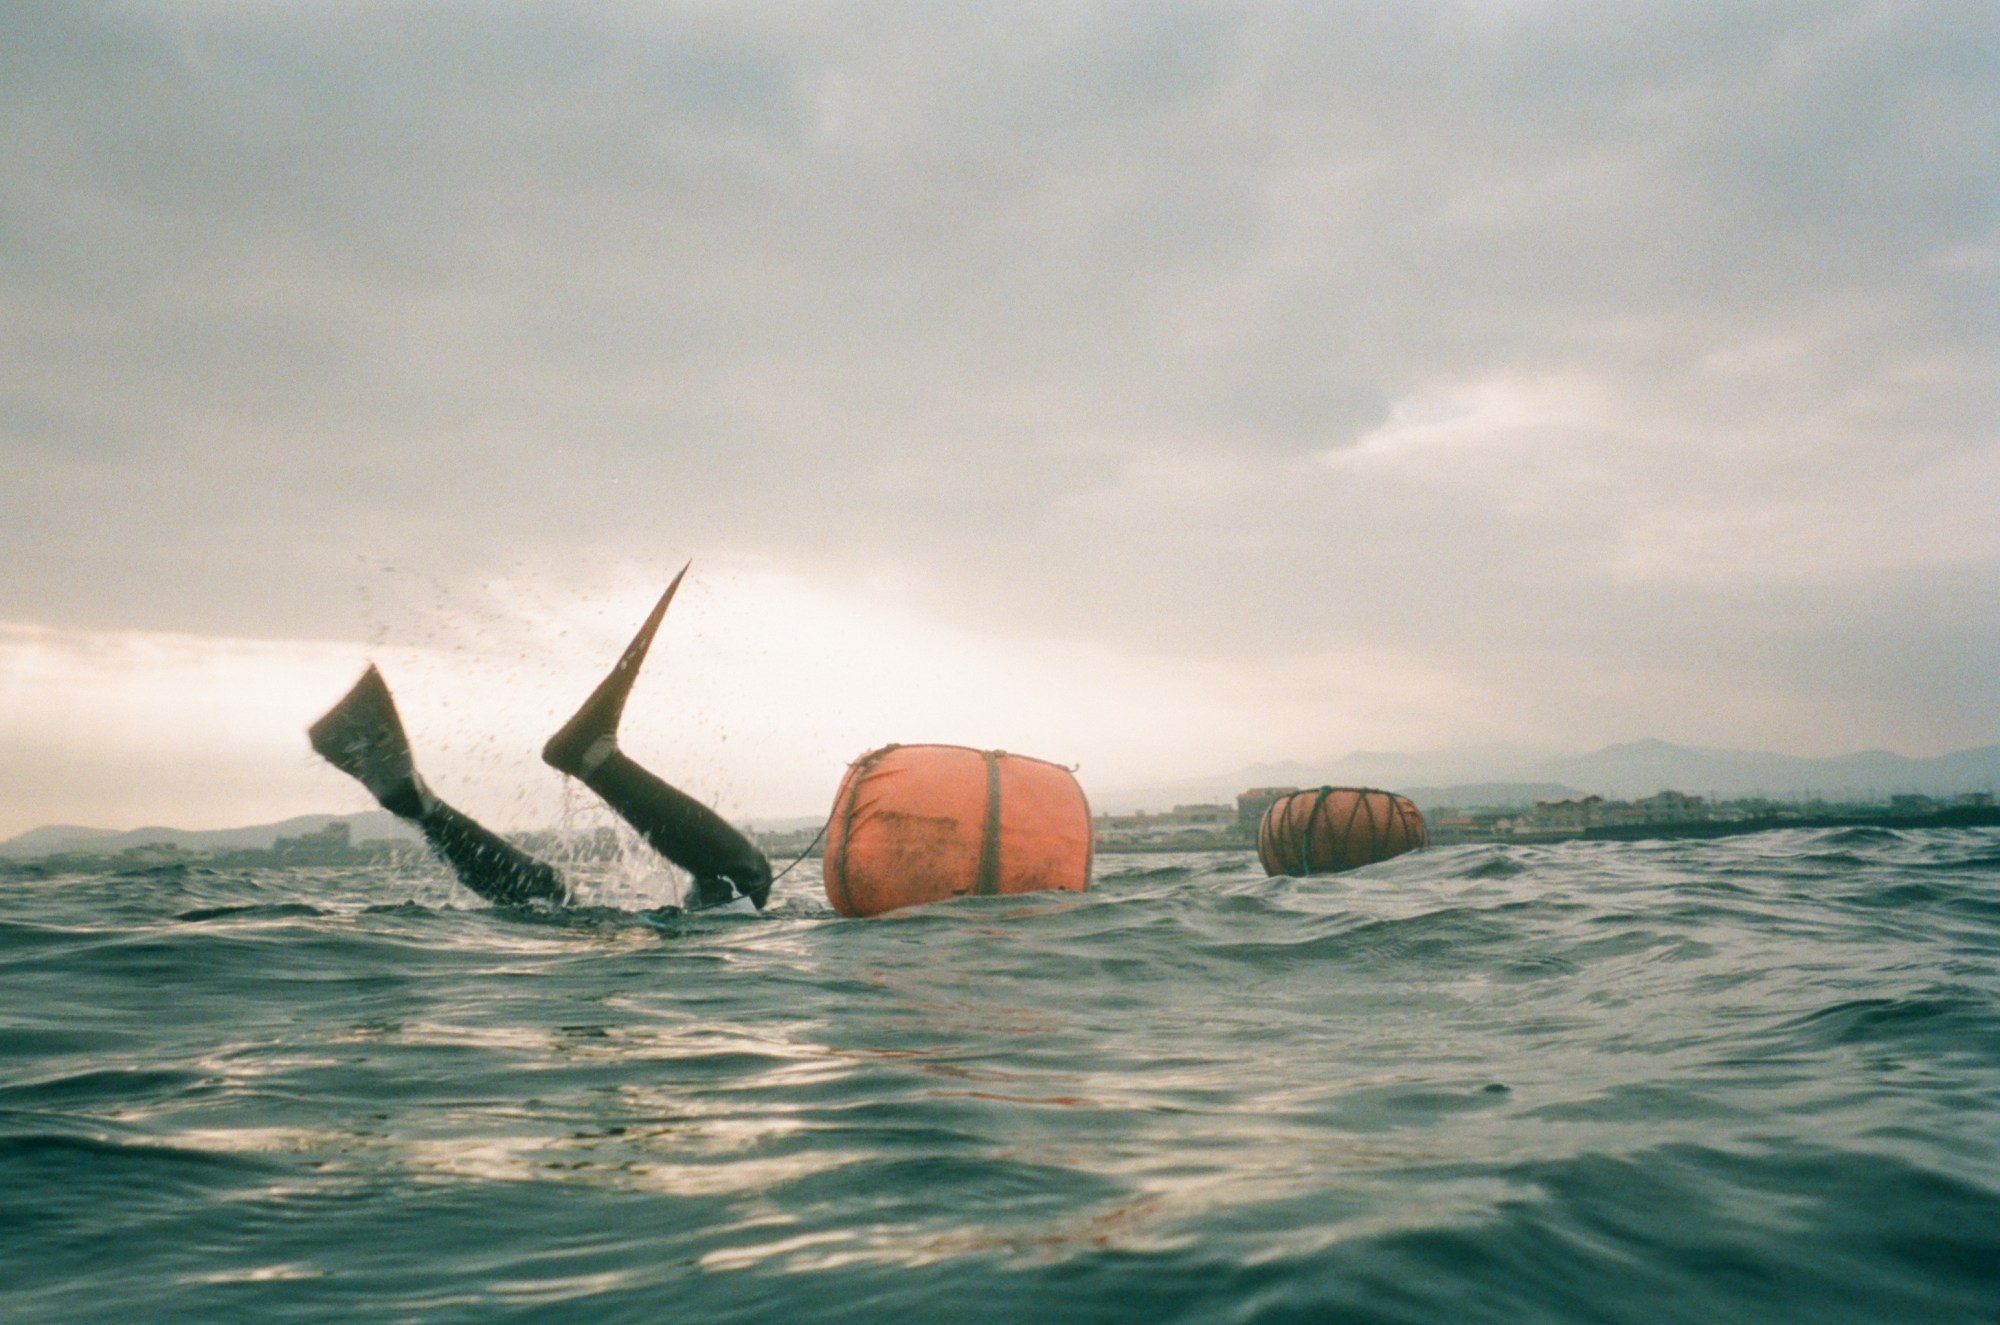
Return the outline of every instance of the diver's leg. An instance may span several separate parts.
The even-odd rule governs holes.
[[[462,884],[495,904],[517,904],[537,898],[560,902],[567,894],[559,875],[550,867],[508,843],[434,795],[417,773],[394,701],[378,670],[371,665],[352,689],[307,732],[313,748],[336,767],[359,780],[384,808],[419,827],[429,845],[452,866]]]
[[[498,905],[513,905],[539,899],[561,904],[568,892],[556,870],[516,847],[456,809],[430,796],[423,814],[414,820],[430,846],[452,866],[460,881],[474,893]]]
[[[765,855],[740,832],[709,807],[669,784],[613,747],[589,768],[580,769],[574,774],[638,831],[656,851],[694,876],[696,904],[706,906],[728,900],[732,886],[763,909],[768,899],[773,872]]]
[[[733,886],[761,909],[768,899],[772,876],[768,860],[745,836],[704,805],[627,758],[617,747],[616,734],[622,711],[650,645],[687,569],[683,567],[650,613],[616,665],[573,716],[546,745],[542,756],[549,765],[584,782],[640,833],[657,852],[693,875],[697,904],[710,905],[727,899]]]

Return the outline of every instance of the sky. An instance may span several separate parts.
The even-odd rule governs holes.
[[[384,668],[437,790],[505,827],[549,823],[574,795],[535,755],[685,561],[694,567],[625,719],[632,753],[737,818],[823,815],[846,761],[891,740],[998,746],[1074,765],[1092,797],[1256,762],[1485,743],[1574,751],[1641,737],[1814,756],[1878,747],[1921,756],[2000,741],[2000,15],[1988,2],[1853,3],[790,4],[204,3],[0,6],[0,837],[40,824],[228,826],[367,803],[306,750],[302,731],[372,659]]]

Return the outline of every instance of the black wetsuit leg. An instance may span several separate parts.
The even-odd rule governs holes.
[[[428,844],[453,868],[460,882],[480,897],[499,905],[516,905],[537,899],[563,903],[568,891],[555,869],[517,848],[455,808],[433,798],[420,815],[404,815],[420,828]]]
[[[455,869],[461,883],[480,896],[498,904],[517,904],[537,898],[561,903],[567,891],[557,872],[432,795],[418,774],[394,699],[379,671],[371,664],[347,694],[307,730],[311,747],[335,767],[360,781],[383,808],[420,828],[429,845]]]
[[[728,900],[732,887],[763,908],[771,887],[772,871],[766,856],[740,832],[710,808],[662,780],[615,749],[592,768],[578,773],[581,780],[644,837],[653,849],[694,876],[694,899],[699,906]]]

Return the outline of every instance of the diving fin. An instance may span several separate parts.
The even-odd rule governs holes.
[[[409,744],[390,692],[378,669],[372,663],[348,693],[307,730],[312,748],[335,767],[360,781],[383,807],[406,819],[419,819],[427,808],[428,794],[414,766]]]
[[[613,668],[565,725],[546,744],[542,753],[544,762],[564,773],[584,777],[616,749],[616,733],[626,701],[665,614],[691,563],[678,572]]]

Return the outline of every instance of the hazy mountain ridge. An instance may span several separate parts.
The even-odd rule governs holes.
[[[69,825],[41,826],[0,843],[0,858],[26,858],[70,852],[85,852],[109,855],[137,846],[172,845],[198,851],[239,850],[268,850],[279,837],[296,837],[316,832],[337,821],[347,822],[354,843],[376,840],[420,841],[419,833],[387,812],[378,810],[345,815],[317,814],[298,816],[274,823],[227,829],[187,830],[153,826],[124,831]]]
[[[1461,747],[1417,754],[1360,751],[1335,759],[1252,764],[1232,772],[1170,783],[1110,789],[1094,794],[1093,805],[1102,810],[1163,809],[1175,804],[1229,800],[1245,789],[1262,786],[1369,785],[1402,791],[1427,805],[1524,803],[1540,796],[1593,793],[1624,800],[1670,789],[1712,797],[1867,799],[1897,794],[1943,795],[2000,789],[2000,746],[1974,748],[1922,759],[1876,750],[1823,758],[1682,746],[1650,739],[1612,745],[1586,754],[1566,755],[1509,747]]]
[[[354,844],[383,840],[416,843],[423,841],[419,831],[385,811],[378,810],[341,815],[324,813],[298,816],[277,822],[229,829],[189,830],[152,826],[129,830],[115,830],[76,825],[50,825],[37,827],[0,843],[0,859],[23,860],[68,853],[112,855],[137,846],[173,845],[193,851],[268,850],[280,837],[297,837],[320,831],[333,822],[347,822]],[[753,832],[795,832],[819,827],[824,820],[816,816],[745,820],[743,826]]]

